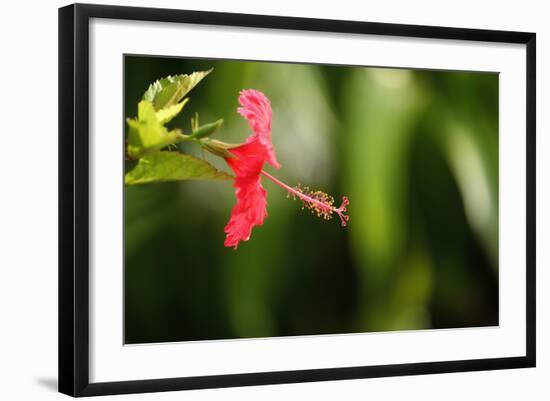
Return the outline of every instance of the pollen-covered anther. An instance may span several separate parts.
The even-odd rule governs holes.
[[[302,201],[305,207],[311,210],[311,212],[324,219],[328,220],[332,218],[334,198],[329,195],[319,190],[315,191],[310,191],[308,187],[307,187],[300,190],[301,193],[306,196],[300,198]]]
[[[349,219],[348,215],[343,214],[347,211],[346,207],[349,203],[348,198],[344,196],[340,207],[336,208],[334,204],[335,201],[333,197],[322,191],[318,190],[310,190],[309,187],[302,187],[299,183],[296,187],[291,187],[285,184],[281,181],[262,170],[261,174],[273,182],[286,190],[294,199],[299,198],[302,202],[302,209],[308,209],[319,217],[327,220],[331,219],[334,213],[338,214],[341,221],[342,226],[346,226]]]

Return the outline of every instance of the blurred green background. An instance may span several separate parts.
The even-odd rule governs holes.
[[[237,251],[223,247],[225,225],[235,200],[231,181],[188,182],[125,186],[125,343],[137,343],[464,327],[498,325],[498,73],[462,72],[125,56],[125,118],[137,115],[137,103],[151,82],[168,75],[215,68],[190,94],[190,102],[170,125],[189,131],[191,115],[198,111],[202,124],[224,117],[226,123],[214,137],[227,142],[242,143],[251,132],[245,120],[236,113],[238,93],[250,87],[266,93],[274,109],[272,138],[282,169],[265,169],[291,186],[299,183],[330,193],[339,201],[342,195],[350,197],[350,225],[342,229],[337,218],[327,222],[300,208],[300,202],[287,199],[285,191],[265,179],[263,184],[268,193],[268,218]],[[195,144],[184,145],[181,150],[207,159],[221,169],[229,171],[223,160],[202,152]]]

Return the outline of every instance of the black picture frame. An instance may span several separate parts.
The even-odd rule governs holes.
[[[257,15],[98,5],[74,4],[59,9],[59,391],[72,396],[87,396],[241,386],[410,375],[534,367],[536,362],[535,272],[536,214],[535,194],[536,98],[536,37],[534,33],[424,26]],[[89,22],[91,18],[170,22],[212,25],[394,36],[526,44],[526,183],[527,187],[526,246],[526,356],[516,357],[403,364],[270,372],[93,383],[89,379],[89,185],[89,115],[89,70]]]

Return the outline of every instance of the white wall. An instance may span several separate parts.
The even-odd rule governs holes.
[[[57,368],[57,117],[57,7],[67,4],[59,1],[21,1],[4,3],[1,11],[0,62],[0,101],[1,105],[0,144],[0,265],[5,277],[0,283],[0,398],[7,400],[47,400],[65,398],[55,392]],[[183,398],[191,400],[238,399],[244,400],[317,399],[410,399],[414,400],[513,399],[550,400],[550,350],[548,346],[550,298],[543,288],[550,286],[550,276],[544,267],[550,262],[550,252],[544,246],[550,233],[550,215],[543,206],[550,201],[550,185],[546,177],[550,172],[550,161],[543,156],[550,151],[550,140],[544,134],[550,127],[550,118],[544,114],[550,104],[550,80],[547,75],[550,53],[550,26],[544,1],[527,0],[516,2],[465,0],[450,2],[421,0],[409,1],[378,1],[374,2],[343,0],[322,4],[318,1],[277,0],[270,2],[236,0],[168,1],[108,1],[118,4],[343,19],[495,29],[533,31],[537,32],[538,172],[538,339],[538,368],[532,369],[376,379],[199,391],[115,397],[119,399],[175,400]]]

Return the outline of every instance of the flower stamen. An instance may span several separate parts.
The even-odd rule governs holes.
[[[315,191],[310,190],[309,187],[303,187],[299,185],[296,187],[291,187],[289,186],[262,170],[261,174],[268,179],[281,187],[287,191],[287,197],[291,195],[294,199],[299,198],[302,202],[302,209],[306,208],[310,210],[319,217],[320,217],[326,220],[330,220],[335,212],[339,216],[342,226],[345,227],[349,219],[349,216],[345,214],[349,200],[346,196],[343,197],[341,205],[337,208],[334,205],[334,198],[322,191],[317,190]]]

